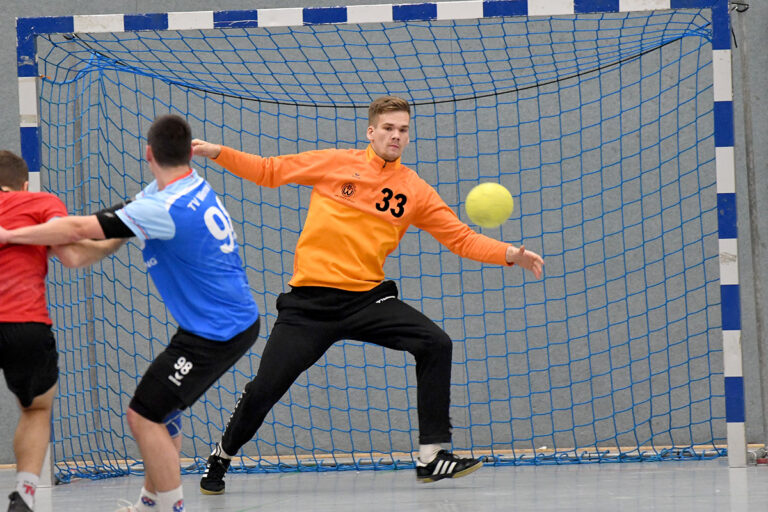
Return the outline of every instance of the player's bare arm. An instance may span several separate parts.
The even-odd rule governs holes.
[[[117,251],[127,240],[127,238],[116,238],[105,240],[83,240],[71,244],[51,246],[48,252],[59,259],[65,267],[72,268],[79,268],[89,266],[109,255]]]
[[[95,214],[89,216],[72,216],[57,218],[42,224],[15,229],[10,231],[0,228],[0,243],[9,243],[35,245],[53,246],[73,243],[85,239],[104,240],[105,234]]]
[[[218,157],[221,151],[221,145],[208,142],[203,140],[197,139],[193,139],[191,142],[193,156],[200,156],[212,159],[214,159]]]
[[[541,256],[534,252],[526,250],[524,246],[516,247],[511,245],[507,248],[506,257],[507,263],[518,265],[532,272],[536,278],[540,278],[542,274],[544,262]]]

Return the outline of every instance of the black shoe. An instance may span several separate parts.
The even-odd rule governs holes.
[[[223,494],[225,490],[225,486],[224,477],[226,472],[230,465],[231,460],[214,455],[210,455],[207,461],[206,470],[200,482],[200,490],[202,494],[209,495],[216,495]]]
[[[457,478],[465,476],[480,468],[483,464],[482,459],[465,458],[461,458],[445,450],[440,450],[434,459],[429,464],[424,464],[417,459],[416,469],[418,482],[425,483],[433,482],[445,478]]]
[[[32,509],[28,507],[26,503],[18,492],[15,491],[9,495],[10,502],[8,507],[7,512],[32,512]]]

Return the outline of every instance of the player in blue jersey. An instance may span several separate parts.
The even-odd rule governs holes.
[[[260,330],[258,309],[250,291],[230,217],[211,186],[191,168],[191,129],[181,117],[168,115],[156,119],[148,131],[146,159],[155,179],[128,204],[118,205],[89,216],[71,216],[53,220],[45,224],[8,231],[0,228],[0,243],[58,245],[84,239],[137,237],[143,245],[143,256],[149,272],[168,309],[180,326],[167,347],[152,363],[142,378],[129,405],[127,420],[144,459],[145,483],[137,503],[121,509],[125,512],[179,512],[184,510],[180,473],[180,411],[191,405],[254,344]]]

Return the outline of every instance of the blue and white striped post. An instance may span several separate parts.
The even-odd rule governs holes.
[[[21,153],[29,168],[29,191],[40,191],[40,168],[41,154],[40,131],[38,104],[38,73],[36,59],[36,37],[38,32],[36,25],[25,20],[17,20],[17,65]]]
[[[724,370],[724,382],[729,466],[734,467],[746,467],[746,444],[744,386],[741,341],[741,317],[737,237],[737,215],[735,185],[734,138],[731,38],[729,15],[727,0],[720,0],[713,8],[713,82],[717,186],[719,255],[720,259],[721,300]]]

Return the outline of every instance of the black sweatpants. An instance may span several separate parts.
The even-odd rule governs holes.
[[[374,343],[387,348],[410,352],[416,360],[417,391],[420,444],[450,442],[451,428],[449,417],[452,343],[448,335],[433,322],[421,313],[397,298],[397,288],[393,282],[388,281],[367,292],[354,292],[318,287],[295,287],[288,293],[281,294],[277,301],[278,317],[264,349],[257,375],[246,386],[227,425],[222,441],[222,447],[226,453],[233,455],[254,436],[267,414],[300,375],[311,366],[338,340],[347,339]]]

